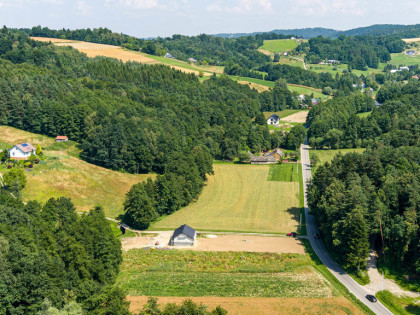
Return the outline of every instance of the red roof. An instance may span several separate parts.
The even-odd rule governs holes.
[[[68,140],[68,137],[66,136],[58,136],[57,135],[56,140]]]

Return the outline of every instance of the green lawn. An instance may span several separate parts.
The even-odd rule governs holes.
[[[269,51],[274,53],[290,51],[296,48],[299,44],[297,40],[293,39],[281,39],[277,40],[264,40],[263,46],[259,47],[261,48]]]
[[[300,94],[304,94],[311,95],[313,92],[314,98],[326,99],[330,96],[325,95],[318,91],[312,88],[308,87],[294,85],[288,84],[288,89],[292,91],[292,92],[296,92]]]
[[[400,297],[394,295],[388,291],[385,290],[377,293],[376,296],[393,314],[403,315],[420,314],[420,298],[412,298],[404,296]]]
[[[266,119],[268,119],[271,115],[275,114],[279,116],[280,118],[280,119],[291,115],[300,111],[301,110],[287,109],[286,110],[274,112],[263,112]]]
[[[306,65],[308,70],[320,73],[321,72],[326,72],[332,74],[334,77],[337,73],[342,74],[343,70],[348,68],[347,64],[333,64],[335,65],[329,64],[308,64]],[[379,69],[369,68],[365,71],[359,70],[352,70],[352,71],[355,75],[360,76],[361,74],[366,75],[372,73],[378,73],[382,72],[385,64],[380,64],[378,68]]]
[[[367,149],[363,148],[354,148],[350,149],[346,149],[330,150],[326,149],[310,150],[309,152],[311,157],[315,152],[318,156],[320,161],[319,162],[317,166],[321,165],[327,162],[331,162],[333,160],[334,156],[338,154],[340,151],[343,155],[344,154],[351,152],[355,152],[360,153],[364,152]]]
[[[300,179],[299,174],[299,164],[287,163],[289,164],[281,164],[271,165],[270,168],[267,180],[270,181],[297,182],[299,182]]]
[[[420,54],[417,54],[413,56],[409,56],[403,53],[393,53],[395,54],[391,54],[391,61],[387,62],[390,64],[396,65],[397,66],[402,65],[402,64],[407,66],[414,65],[419,65],[420,63]]]
[[[114,236],[115,236],[119,238],[133,237],[137,236],[137,234],[131,231],[126,229],[126,231],[124,235],[121,235],[121,231],[118,227],[118,225],[117,223],[112,221],[108,221],[112,229]]]

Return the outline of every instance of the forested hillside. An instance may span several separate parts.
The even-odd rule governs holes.
[[[417,210],[420,205],[420,174],[419,170],[420,154],[420,85],[418,82],[404,85],[394,85],[382,88],[381,94],[386,103],[374,110],[368,118],[358,118],[355,114],[369,109],[370,102],[354,99],[350,102],[338,99],[324,103],[311,111],[308,117],[310,141],[314,145],[331,145],[331,147],[350,147],[370,145],[367,151],[362,154],[352,153],[335,157],[333,161],[318,168],[311,183],[308,197],[309,205],[316,216],[320,228],[328,245],[340,256],[347,267],[358,270],[365,266],[369,247],[369,241],[373,242],[381,255],[381,260],[387,267],[410,280],[417,280],[420,273],[420,258],[418,249],[420,245],[419,224],[420,214]]]
[[[368,67],[373,68],[378,68],[379,63],[385,63],[391,59],[390,53],[398,53],[404,51],[404,42],[400,39],[396,37],[386,36],[363,36],[351,37],[341,36],[337,39],[331,39],[320,37],[313,38],[308,41],[301,44],[295,49],[299,52],[306,53],[305,60],[309,63],[318,63],[325,60],[337,60],[348,64],[350,68],[364,70]]]
[[[310,110],[307,120],[309,125],[308,134],[310,143],[315,146],[328,146],[334,148],[343,148],[366,147],[377,139],[387,145],[398,147],[402,145],[413,145],[418,144],[420,111],[419,99],[420,95],[420,83],[412,82],[407,84],[395,83],[383,86],[378,93],[378,100],[385,103],[381,106],[374,109],[371,115],[365,118],[360,118],[356,114],[372,110],[374,106],[373,100],[366,96],[353,96],[349,98],[336,98],[320,104]]]
[[[97,208],[82,216],[78,216],[73,205],[69,199],[63,198],[50,200],[43,206],[33,201],[24,204],[14,198],[2,188],[0,194],[0,314],[37,314],[40,310],[45,312],[41,314],[55,314],[62,309],[72,314],[81,314],[87,312],[93,314],[128,314],[128,304],[122,291],[114,286],[122,258],[120,241],[115,238],[102,210]]]

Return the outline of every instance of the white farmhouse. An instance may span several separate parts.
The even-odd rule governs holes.
[[[185,224],[175,230],[170,240],[169,245],[174,246],[192,246],[194,243],[196,236],[196,230]]]
[[[24,160],[28,159],[31,155],[32,154],[36,155],[36,148],[31,145],[32,144],[26,143],[22,143],[14,146],[9,152],[9,156],[11,159],[20,160]]]
[[[274,114],[272,115],[268,118],[267,123],[269,125],[279,125],[280,119],[280,117],[278,115]]]

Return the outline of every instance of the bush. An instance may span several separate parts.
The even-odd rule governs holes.
[[[36,158],[34,161],[35,164],[39,164],[40,160],[41,159]]]
[[[33,164],[32,163],[28,165],[28,168],[33,168]]]
[[[9,163],[7,166],[7,169],[11,169],[12,167],[11,163],[10,165]]]
[[[4,181],[6,186],[10,189],[15,191],[19,191],[25,187],[27,181],[23,169],[17,168],[13,168],[4,175]]]

